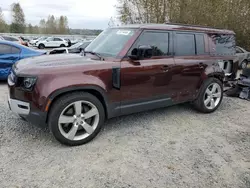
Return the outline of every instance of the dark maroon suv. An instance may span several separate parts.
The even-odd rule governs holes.
[[[224,66],[230,62],[233,66],[235,55],[235,33],[231,31],[187,25],[169,24],[152,24],[148,25],[131,25],[106,29],[89,45],[81,55],[69,54],[43,56],[22,60],[16,63],[8,79],[9,91],[9,105],[12,111],[30,122],[48,125],[56,139],[66,145],[78,145],[86,143],[93,139],[99,132],[105,120],[113,117],[187,102],[191,102],[198,111],[208,113],[215,111],[220,106],[223,96]],[[222,67],[218,65],[225,62]]]

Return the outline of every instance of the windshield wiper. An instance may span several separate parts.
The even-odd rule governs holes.
[[[103,60],[103,57],[98,53],[91,51],[84,51],[84,54],[88,53],[96,56],[101,60]]]

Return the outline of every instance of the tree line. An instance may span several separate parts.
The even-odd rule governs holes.
[[[69,31],[68,20],[66,16],[61,16],[57,18],[53,15],[49,15],[47,19],[41,19],[38,25],[33,26],[31,23],[27,24],[25,19],[25,15],[21,6],[19,3],[13,3],[11,6],[12,20],[11,24],[7,24],[4,19],[2,11],[0,6],[0,33],[10,32],[11,33],[19,33],[40,34],[69,34]]]
[[[123,24],[144,23],[161,23],[170,22],[188,24],[200,25],[226,29],[234,30],[236,34],[237,44],[250,50],[250,0],[118,0],[117,10],[119,15],[119,19]]]

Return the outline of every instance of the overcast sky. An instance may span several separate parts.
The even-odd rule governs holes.
[[[116,15],[116,11],[115,7],[117,0],[15,0],[0,0],[0,6],[3,11],[5,20],[9,23],[11,22],[10,5],[15,2],[19,2],[25,14],[26,23],[30,23],[34,25],[38,24],[41,19],[46,19],[50,13],[54,15],[54,16],[58,16],[63,15],[68,17],[69,23],[70,28],[76,28],[83,29],[81,28],[96,29],[103,29],[108,27],[108,23],[111,17]]]

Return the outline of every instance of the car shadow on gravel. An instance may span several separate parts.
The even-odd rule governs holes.
[[[0,86],[2,86],[6,85],[7,88],[7,81],[0,80]]]
[[[114,129],[131,128],[137,126],[141,126],[141,122],[145,122],[149,121],[153,119],[157,119],[160,116],[164,116],[166,117],[173,114],[173,115],[177,115],[181,113],[198,113],[191,107],[193,106],[189,103],[183,103],[185,104],[181,104],[169,107],[165,107],[157,109],[131,114],[118,117],[107,120],[104,126],[104,131],[102,132],[108,132]]]

